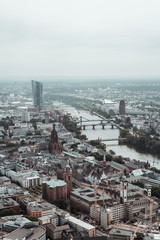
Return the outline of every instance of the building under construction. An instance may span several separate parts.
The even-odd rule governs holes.
[[[152,223],[152,220],[156,218],[157,209],[158,207],[158,203],[151,198],[151,190],[152,189],[148,188],[148,196],[143,193],[136,190],[134,192],[129,189],[128,188],[128,182],[126,181],[121,181],[120,186],[119,188],[115,188],[100,186],[95,186],[98,188],[102,188],[106,190],[104,191],[111,191],[109,192],[104,192],[106,193],[102,196],[105,196],[110,193],[110,199],[107,200],[103,199],[103,206],[101,201],[101,206],[98,206],[97,195],[95,195],[95,201],[91,207],[90,208],[90,214],[92,218],[95,218],[95,221],[101,225],[105,225],[103,226],[106,230],[108,225],[112,223],[118,223],[122,221],[132,220],[136,218],[136,217],[145,221],[147,220],[149,223],[151,227]]]
[[[72,203],[79,206],[82,210],[88,213],[90,213],[90,208],[92,204],[95,204],[95,192],[94,188],[87,187],[83,186],[85,187],[74,189],[76,190],[71,191],[70,195],[70,199],[71,203]],[[96,200],[99,205],[103,206],[103,199],[104,199],[105,202],[111,201],[112,199],[111,197],[105,194],[103,198],[103,193],[101,191],[97,190],[96,195]]]

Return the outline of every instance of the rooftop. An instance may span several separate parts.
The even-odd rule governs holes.
[[[94,202],[95,202],[95,200],[94,189],[89,187],[81,187],[83,188],[78,188],[71,192],[71,196],[72,194],[77,196],[78,197],[91,203]],[[103,201],[103,193],[101,191],[97,190],[97,201]],[[104,196],[104,200],[108,200],[112,199],[111,197],[106,194]]]
[[[47,181],[42,182],[45,183],[51,187],[54,187],[52,188],[57,187],[61,187],[66,185],[66,182],[62,180],[55,179],[51,179],[53,180]]]
[[[10,233],[3,238],[5,240],[5,239],[8,240],[8,239],[11,240],[15,240],[19,239],[24,238],[25,235],[30,232],[30,229],[28,228],[20,228]],[[27,240],[40,239],[40,237],[44,234],[45,234],[46,231],[44,227],[40,226],[38,227],[34,227],[33,230],[33,234],[27,238]]]
[[[96,228],[92,225],[82,221],[74,217],[70,216],[68,217],[66,217],[66,219],[73,223],[74,223],[88,230],[94,229]]]
[[[40,208],[42,211],[45,210],[50,210],[54,208],[55,206],[50,203],[46,202],[47,201],[43,202],[42,201],[40,202],[36,201],[38,202],[31,202],[27,205],[27,209],[29,209],[31,211],[39,211]]]
[[[114,228],[110,230],[109,233],[110,234],[124,236],[130,236],[128,237],[132,236],[133,231],[132,233],[132,231],[122,230]]]
[[[114,161],[110,161],[112,162],[108,162],[107,164],[112,167],[118,170],[121,170],[125,168],[125,166]]]

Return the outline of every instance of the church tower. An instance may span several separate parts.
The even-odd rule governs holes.
[[[124,180],[121,180],[120,185],[120,199],[121,203],[127,204],[125,203],[127,203],[127,199],[128,195],[127,197],[128,193],[127,194],[128,186],[128,182]]]
[[[62,148],[61,143],[58,142],[58,136],[57,132],[55,128],[55,124],[53,124],[53,129],[51,133],[51,139],[49,145],[49,151],[51,154],[55,154],[62,151],[63,147]]]
[[[70,165],[66,165],[65,174],[65,180],[67,184],[67,196],[69,199],[70,193],[72,190],[72,171],[70,167]]]
[[[104,153],[103,164],[103,168],[105,171],[106,168],[106,164],[107,166],[106,161],[106,155]]]

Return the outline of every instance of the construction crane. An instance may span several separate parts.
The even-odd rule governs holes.
[[[133,189],[133,190],[142,196],[150,201],[150,230],[152,226],[152,214],[153,204],[158,205],[158,203],[156,202],[151,198],[142,193],[135,189]]]
[[[105,207],[104,194],[105,194],[111,197],[112,198],[116,198],[114,196],[110,194],[105,192],[104,190],[104,186],[103,188],[103,192],[100,188],[97,188],[98,191],[102,192],[103,200],[103,210]]]
[[[152,216],[153,204],[159,205],[158,204],[158,203],[153,200],[153,199],[148,196],[147,196],[144,194],[135,189],[130,190],[126,190],[127,192],[131,192],[133,191],[131,190],[135,191],[137,193],[150,201],[150,222],[149,226],[150,224],[150,230],[152,226]],[[120,191],[125,189],[118,188],[114,188],[102,186],[96,185],[96,190],[97,192],[97,187],[99,188],[115,191]],[[94,187],[94,185],[83,183],[81,184],[84,186]],[[97,204],[97,197],[95,203]],[[97,210],[97,208],[95,205],[95,209]]]
[[[137,232],[140,226],[141,222],[139,222],[134,232],[131,240],[134,240]]]
[[[95,207],[94,205],[95,211],[95,223],[96,225],[97,215],[97,190],[98,190],[102,192],[103,198],[103,208],[105,208],[104,198],[104,194],[106,194],[113,198],[115,197],[113,196],[112,195],[105,192],[104,193],[104,189],[113,190],[113,191],[115,190],[119,191],[122,189],[114,188],[104,187],[97,185],[96,184],[96,179],[94,182],[94,185],[89,184],[85,183],[82,183],[83,186],[91,187],[93,188],[94,186],[94,191],[95,203]],[[103,187],[103,191],[101,190],[100,189],[100,188],[102,189]]]
[[[96,225],[97,215],[97,190],[96,181],[95,179],[94,185],[94,189],[95,203],[95,207],[94,205],[95,209],[95,223]]]

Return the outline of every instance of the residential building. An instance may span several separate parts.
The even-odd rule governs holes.
[[[78,219],[72,216],[71,216],[64,218],[68,221],[72,228],[79,232],[81,232],[81,234],[85,236],[94,237],[96,233],[95,232],[95,227],[92,225],[80,220],[81,219]]]
[[[52,213],[52,215],[42,216],[44,217],[39,217],[38,220],[40,224],[41,225],[42,225],[46,224],[51,223],[56,226],[60,226],[59,225],[60,220],[59,222],[59,217],[56,213]]]
[[[61,239],[61,235],[63,231],[68,231],[70,230],[70,226],[67,224],[66,224],[62,226],[56,226],[52,224],[47,224],[44,226],[46,229],[46,234],[48,238],[52,240]]]
[[[32,201],[34,202],[29,202],[27,205],[27,214],[31,216],[38,217],[36,218],[41,217],[42,217],[50,215],[52,215],[53,209],[54,207],[55,209],[55,206],[45,201]]]

